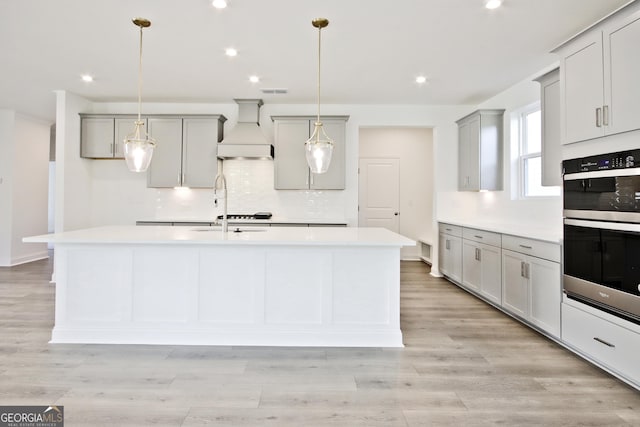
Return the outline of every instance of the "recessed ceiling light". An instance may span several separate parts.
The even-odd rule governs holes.
[[[423,84],[427,82],[427,80],[426,76],[420,75],[421,76],[417,76],[415,80],[417,84]]]
[[[227,1],[225,0],[212,0],[212,6],[215,8],[219,9],[223,9],[227,7]]]
[[[237,56],[238,52],[235,48],[228,48],[225,50],[225,54],[230,57],[234,57]]]
[[[84,82],[93,82],[94,79],[93,78],[91,75],[85,74],[86,75],[82,75],[81,78]]]
[[[485,0],[485,7],[488,9],[495,9],[501,6],[502,2],[502,0]]]
[[[257,75],[253,75],[249,76],[249,81],[252,83],[257,83],[261,80],[260,79]]]

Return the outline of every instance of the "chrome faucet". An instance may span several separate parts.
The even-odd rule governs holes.
[[[227,204],[227,185],[225,176],[223,172],[223,161],[221,161],[220,164],[219,172],[215,179],[214,184],[214,205],[218,207],[218,202],[219,198],[218,196],[219,182],[222,186],[223,194],[223,204],[224,202],[222,220],[221,224],[223,233],[228,233]],[[218,221],[216,218],[216,222]]]

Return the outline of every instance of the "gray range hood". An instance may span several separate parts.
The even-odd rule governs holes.
[[[223,159],[272,159],[274,154],[274,147],[269,142],[263,134],[259,125],[259,111],[260,107],[264,102],[260,99],[233,99],[238,105],[238,121],[236,125],[224,138],[222,142],[218,144],[218,158]]]

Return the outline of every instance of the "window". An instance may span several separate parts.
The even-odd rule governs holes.
[[[542,186],[542,144],[541,133],[542,129],[541,118],[541,111],[538,103],[521,111],[519,117],[519,134],[520,138],[519,157],[519,167],[520,197],[525,198],[547,196],[556,196],[560,194],[560,187],[554,187]]]

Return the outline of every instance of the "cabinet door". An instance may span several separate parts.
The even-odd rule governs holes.
[[[181,185],[182,175],[181,167],[182,161],[182,118],[148,118],[148,132],[150,136],[156,140],[156,145],[148,172],[147,178],[149,187],[164,188],[176,187]]]
[[[81,119],[81,157],[88,158],[113,158],[114,132],[114,118],[92,118],[88,117]]]
[[[482,267],[481,271],[480,290],[481,294],[488,299],[497,304],[500,305],[502,301],[502,289],[501,252],[500,248],[488,245],[481,245],[480,254],[480,259]]]
[[[606,133],[611,134],[640,129],[640,86],[637,81],[640,74],[640,56],[638,52],[640,44],[640,12],[627,17],[624,21],[617,23],[615,28],[604,32],[604,50],[605,66],[604,70],[605,92],[605,104],[608,108]]]
[[[561,279],[560,264],[546,260],[533,257],[529,257],[528,261],[529,267],[529,280],[530,294],[529,321],[540,328],[557,337],[560,336],[561,288]]]
[[[528,281],[525,276],[526,255],[502,249],[502,307],[526,320],[528,313]]]
[[[186,187],[195,188],[213,188],[215,177],[217,173],[217,146],[218,124],[217,120],[202,118],[184,118],[182,128],[182,185]]]
[[[480,187],[480,129],[481,123],[480,115],[476,115],[459,126],[459,157],[459,190],[464,191],[477,191]]]
[[[125,138],[133,132],[135,128],[135,124],[137,117],[132,116],[127,118],[121,117],[115,118],[115,127],[114,150],[114,158],[124,158],[123,145]],[[142,119],[145,123],[144,129],[146,130],[146,119]]]
[[[462,277],[462,238],[442,234],[440,241],[440,256],[443,274],[452,280],[457,283],[461,283]]]
[[[464,239],[462,241],[462,285],[468,288],[476,291],[480,291],[480,287],[482,274],[481,255],[481,250],[478,243]]]
[[[280,190],[299,189],[308,189],[310,176],[309,169],[307,165],[305,153],[305,142],[309,137],[309,120],[276,120],[274,123],[275,147],[274,166],[274,172],[275,188]]]
[[[562,185],[561,146],[561,93],[560,86],[559,71],[556,71],[548,76],[547,80],[541,81],[542,119],[542,186],[558,186]]]
[[[595,138],[605,135],[602,125],[602,107],[604,102],[602,36],[599,31],[592,35],[584,37],[584,42],[562,60],[562,65],[564,80],[564,144]],[[600,117],[596,117],[599,110]]]
[[[345,155],[346,153],[345,120],[323,120],[323,126],[326,133],[334,142],[334,148],[330,165],[326,173],[322,174],[310,174],[310,189],[341,190],[345,189]],[[313,133],[314,121],[310,121],[310,135]]]

